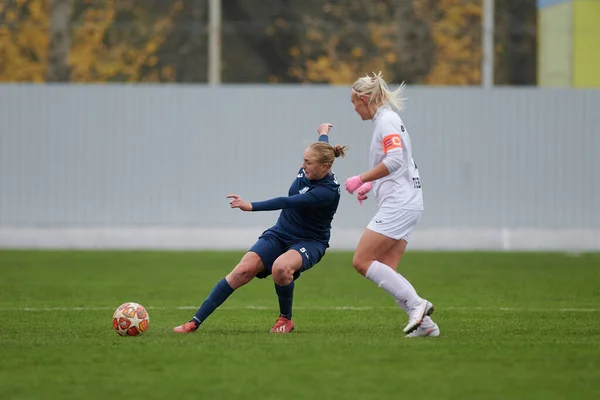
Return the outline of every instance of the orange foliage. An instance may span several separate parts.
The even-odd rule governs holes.
[[[174,15],[181,10],[181,0],[175,1],[171,7],[169,13],[137,27],[132,27],[143,39],[139,45],[132,44],[132,37],[127,35],[115,27],[116,0],[105,0],[100,2],[99,7],[88,10],[84,16],[82,26],[75,31],[69,61],[72,68],[72,80],[80,82],[107,81],[117,77],[121,80],[132,82],[142,81],[159,82],[160,78],[158,73],[150,73],[141,78],[140,73],[143,67],[154,67],[157,63],[156,51],[162,43],[172,25]],[[132,12],[142,17],[143,10],[132,9]],[[131,3],[124,3],[123,7],[131,7]]]
[[[321,18],[305,15],[302,22],[306,27],[302,43],[293,47],[290,52],[293,62],[288,74],[306,82],[326,82],[334,84],[349,84],[358,76],[371,71],[382,71],[384,75],[396,80],[410,79],[414,83],[421,83],[437,85],[465,85],[478,84],[480,80],[481,38],[481,0],[413,0],[408,4],[400,4],[394,1],[379,1],[363,2],[351,0],[344,0],[334,3],[327,2],[325,13],[326,23]],[[432,49],[424,48],[428,34],[432,43]],[[424,30],[429,32],[423,36]]]
[[[0,13],[3,17],[4,23],[0,25],[0,81],[16,81],[43,82],[46,67],[49,38],[47,34],[49,23],[48,1],[43,0],[16,0],[8,3],[6,2],[0,3]]]
[[[479,84],[481,79],[481,19],[482,7],[481,0],[476,1],[468,0],[442,0],[436,1],[438,7],[432,8],[429,0],[413,0],[416,13],[429,21],[430,30],[435,43],[435,63],[424,83],[435,85],[468,85]],[[435,19],[436,14],[441,16]]]
[[[78,21],[73,24],[71,47],[67,64],[71,67],[71,81],[80,82],[103,82],[115,79],[122,81],[156,81],[174,79],[173,67],[162,66],[160,73],[149,73],[141,77],[142,68],[153,68],[158,62],[156,52],[170,30],[174,17],[182,8],[182,0],[172,1],[168,13],[152,18],[144,14],[142,6],[136,9],[132,2],[112,0],[84,0],[85,8]],[[4,17],[5,24],[0,25],[0,81],[18,81],[43,82],[48,61],[47,54],[49,39],[49,2],[45,0],[15,0],[8,5],[0,2],[0,12]],[[115,21],[117,7],[131,8],[132,13],[141,21],[137,26],[127,27],[135,32],[129,36]]]
[[[289,53],[292,59],[288,74],[302,82],[325,82],[331,84],[350,84],[359,76],[372,71],[381,71],[387,76],[399,61],[396,53],[397,31],[397,23],[389,15],[392,10],[391,3],[378,3],[375,8],[376,19],[364,22],[353,21],[352,17],[361,12],[359,2],[346,1],[341,3],[327,3],[323,8],[325,15],[331,21],[325,22],[320,18],[316,18],[307,11],[301,16],[305,34],[298,38],[298,43],[290,49]]]

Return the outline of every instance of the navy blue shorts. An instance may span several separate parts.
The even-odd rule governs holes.
[[[262,234],[254,245],[248,250],[258,254],[267,270],[260,273],[256,277],[262,279],[272,274],[272,265],[279,256],[292,249],[298,251],[302,256],[302,266],[294,275],[294,280],[298,278],[302,272],[309,269],[319,262],[325,253],[326,247],[323,243],[307,240],[288,240],[275,231],[269,229]]]

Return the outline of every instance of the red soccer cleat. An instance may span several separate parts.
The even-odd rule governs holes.
[[[190,321],[174,328],[173,327],[173,332],[178,333],[191,333],[197,330],[197,324],[192,321]]]
[[[294,330],[294,323],[289,319],[281,315],[280,315],[275,324],[272,328],[271,327],[270,333],[281,333],[283,334],[288,333]]]

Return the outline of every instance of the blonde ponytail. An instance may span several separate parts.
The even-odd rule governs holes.
[[[369,103],[373,103],[378,106],[383,105],[387,107],[394,108],[399,111],[404,110],[404,103],[406,99],[402,96],[406,86],[404,83],[400,84],[398,88],[394,91],[390,90],[380,71],[379,73],[373,72],[373,76],[366,75],[366,76],[357,79],[352,86],[352,91],[360,95],[365,95],[369,96]]]

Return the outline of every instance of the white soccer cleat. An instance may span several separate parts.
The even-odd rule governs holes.
[[[424,318],[432,314],[434,310],[433,304],[424,299],[420,299],[422,300],[410,309],[409,316],[409,321],[404,330],[404,334],[410,334],[420,326]]]
[[[415,330],[411,333],[406,335],[405,337],[409,338],[418,337],[439,337],[440,335],[440,330],[437,324],[434,323],[433,326],[428,327],[428,328],[421,325]]]

